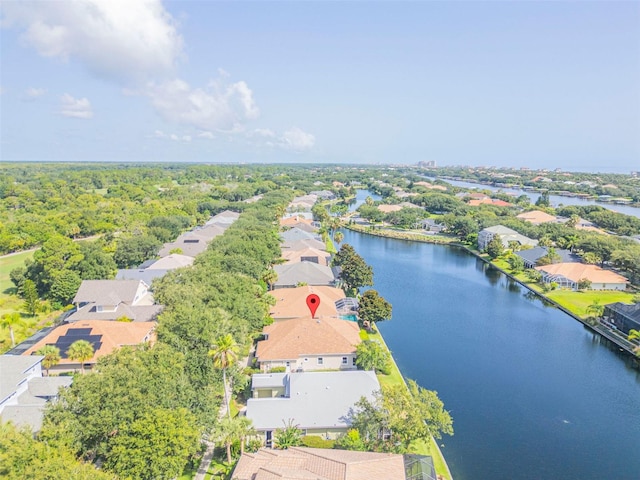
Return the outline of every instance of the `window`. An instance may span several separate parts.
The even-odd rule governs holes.
[[[342,357],[342,363],[343,365],[347,365],[348,363],[348,358],[346,357]]]
[[[285,363],[286,367],[290,367],[290,362],[288,361]]]
[[[352,359],[352,365],[354,365],[355,367],[356,363],[356,359],[354,356]]]
[[[323,357],[318,357],[317,360],[317,364],[319,365],[323,365]]]

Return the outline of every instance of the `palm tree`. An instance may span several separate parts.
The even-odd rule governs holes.
[[[246,440],[248,436],[249,437],[256,434],[256,431],[252,424],[252,420],[245,416],[234,417],[238,425],[238,433],[240,440],[240,452],[241,456],[244,453]]]
[[[631,340],[636,340],[640,339],[640,331],[638,330],[630,329],[628,335],[628,340],[633,341]]]
[[[595,299],[593,303],[586,308],[586,312],[591,314],[596,317],[602,317],[604,312],[604,305],[601,305],[599,299]]]
[[[278,275],[274,269],[268,269],[262,274],[262,278],[261,279],[267,284],[268,288],[268,290],[272,290],[275,283],[278,279]]]
[[[215,431],[215,440],[221,443],[225,446],[227,458],[227,463],[231,465],[232,461],[231,446],[239,437],[239,431],[238,424],[230,417],[221,419]]]
[[[227,384],[226,373],[227,369],[237,361],[239,348],[232,335],[231,334],[227,334],[218,338],[213,346],[213,349],[209,350],[208,355],[212,357],[215,368],[222,369],[223,373],[223,383],[225,399],[228,417],[231,418],[229,404],[229,400],[227,390]]]
[[[42,363],[46,370],[47,376],[49,376],[49,369],[59,363],[61,359],[60,352],[59,348],[53,345],[46,345],[36,352],[36,354],[45,356]]]
[[[8,328],[13,348],[16,344],[15,339],[14,327],[22,324],[22,319],[19,313],[15,312],[13,313],[9,313],[5,314],[0,317],[0,326],[5,327],[3,328]]]
[[[344,238],[344,234],[341,232],[339,231],[335,233],[334,238],[335,243],[339,245],[342,241]]]
[[[94,354],[94,349],[92,345],[88,341],[84,340],[78,340],[72,343],[66,353],[68,358],[73,361],[78,360],[81,366],[81,373],[84,374],[85,372],[84,367],[84,363],[88,360],[92,358]]]

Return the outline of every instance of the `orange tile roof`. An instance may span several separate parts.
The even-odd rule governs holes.
[[[360,340],[358,323],[329,317],[321,317],[313,320],[309,314],[305,317],[279,321],[265,327],[262,331],[269,339],[258,342],[256,353],[257,361],[284,360],[296,359],[302,356],[308,355],[325,354],[330,355],[353,354]]]
[[[112,353],[115,349],[127,345],[136,345],[148,341],[155,342],[155,332],[156,322],[126,322],[95,320],[89,321],[80,321],[59,326],[26,351],[23,355],[30,355],[32,354],[47,344],[55,344],[59,338],[65,336],[70,329],[91,329],[90,335],[101,335],[100,344],[100,348],[94,352],[94,357],[85,363],[95,363],[99,357]],[[61,365],[78,363],[63,357],[60,362]],[[60,353],[64,355],[65,351]]]
[[[306,217],[296,215],[291,217],[285,218],[280,219],[280,226],[293,226],[298,223],[303,223],[311,225],[312,221],[312,220],[305,218]]]
[[[513,206],[513,204],[497,199],[484,198],[482,199],[473,199],[468,202],[469,206],[489,205],[500,206],[502,207]]]
[[[378,480],[405,479],[405,472],[403,455],[397,454],[297,447],[292,447],[287,450],[279,450],[261,449],[255,453],[246,453],[242,455],[232,475],[232,479],[237,480],[292,479],[335,480]]]
[[[306,304],[306,298],[311,294],[319,295],[320,303],[315,315],[319,317],[328,316],[336,316],[337,312],[335,304],[336,301],[345,297],[343,290],[338,288],[327,286],[302,286],[295,288],[285,288],[275,290],[269,293],[276,299],[276,304],[271,308],[270,315],[275,319],[286,319],[304,317],[311,315]]]
[[[518,215],[515,217],[533,224],[538,224],[558,221],[556,217],[545,212],[538,210],[533,211],[525,212]]]
[[[318,257],[319,264],[326,266],[330,265],[329,264],[330,254],[326,251],[310,247],[303,250],[298,250],[290,251],[284,250],[282,253],[282,257],[288,261],[285,263],[293,263],[300,262],[302,257]]]
[[[399,211],[403,208],[399,205],[378,205],[378,210],[384,213],[389,213]]]
[[[582,279],[587,279],[594,283],[611,283],[615,284],[628,283],[626,278],[611,271],[603,269],[594,265],[578,263],[559,263],[537,267],[536,269],[552,275],[561,275],[577,283]]]

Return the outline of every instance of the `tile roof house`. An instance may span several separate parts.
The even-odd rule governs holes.
[[[301,229],[295,227],[280,233],[280,237],[286,242],[292,242],[300,240],[321,240],[320,236],[312,232],[305,231]]]
[[[305,249],[289,251],[291,250],[284,250],[281,257],[288,261],[285,263],[296,263],[302,261],[307,261],[326,266],[329,266],[331,255],[324,250],[312,248],[307,248]]]
[[[175,253],[174,254],[170,254],[152,263],[145,268],[148,270],[172,270],[187,267],[192,265],[194,261],[193,257]]]
[[[312,222],[312,218],[308,218],[300,214],[296,213],[288,217],[284,217],[280,219],[280,227],[292,227],[296,226],[300,224],[305,224],[311,226]]]
[[[353,371],[264,374],[254,374],[252,378],[252,389],[254,397],[247,401],[246,416],[252,420],[254,427],[270,447],[273,432],[291,420],[309,435],[317,435],[326,438],[334,438],[347,431],[350,425],[350,414],[355,403],[363,396],[370,400],[374,399],[374,393],[381,389],[374,371],[351,370]],[[272,388],[277,392],[284,388],[283,396],[274,396]]]
[[[181,235],[173,242],[165,243],[162,249],[159,251],[158,256],[163,257],[171,254],[172,251],[179,249],[183,255],[194,257],[203,252],[208,248],[208,243],[213,237],[205,233],[204,235],[191,231],[193,232],[187,232]]]
[[[630,330],[632,329],[640,331],[640,303],[631,304],[631,305],[620,302],[605,305],[604,313],[603,316],[616,326],[619,330],[628,335]]]
[[[336,302],[345,298],[344,290],[338,288],[327,286],[303,286],[299,287],[275,290],[269,293],[276,299],[276,304],[270,308],[270,316],[275,320],[284,320],[293,318],[308,317],[310,313],[305,299],[311,294],[317,294],[320,300],[320,304],[316,312],[316,317],[332,316],[337,317],[338,313]]]
[[[0,355],[0,419],[6,422],[10,421],[17,426],[29,426],[35,434],[41,429],[45,405],[49,401],[57,400],[59,388],[68,387],[73,381],[73,377],[43,377],[41,364],[44,357],[35,355],[28,356]]]
[[[336,276],[331,267],[330,267],[307,261],[278,265],[274,265],[274,271],[278,274],[278,279],[274,284],[273,288],[292,288],[297,286],[301,283],[314,286],[319,285],[324,285],[333,286],[336,282]]]
[[[578,263],[559,263],[536,267],[543,275],[542,280],[546,283],[553,282],[564,288],[578,289],[578,284],[582,279],[586,279],[590,281],[592,290],[625,290],[628,282],[626,278],[611,271],[603,269],[594,265]]]
[[[313,319],[308,313],[307,316],[278,321],[263,328],[264,340],[258,342],[255,355],[261,369],[267,372],[276,367],[284,367],[292,371],[302,371],[331,369],[348,370],[355,369],[356,347],[361,342],[358,323],[333,317],[320,317]]]
[[[487,198],[483,199],[472,199],[467,203],[471,206],[488,205],[503,207],[510,207],[514,206],[513,204],[502,200],[496,199]]]
[[[326,246],[324,242],[314,239],[304,239],[302,240],[286,241],[281,244],[281,246],[283,253],[287,251],[303,250],[309,248],[314,248],[320,250],[325,250]]]
[[[280,480],[304,479],[315,480],[405,480],[404,460],[402,455],[397,454],[297,447],[292,447],[286,450],[273,450],[264,448],[255,453],[246,453],[241,456],[231,476],[232,480]]]
[[[538,260],[548,254],[548,249],[545,247],[539,247],[539,246],[531,249],[521,250],[513,253],[524,260],[525,268],[535,268]],[[582,261],[579,256],[565,249],[556,249],[555,252],[559,257],[560,260],[555,263],[578,263]]]
[[[66,322],[75,322],[87,320],[115,320],[125,317],[137,322],[146,322],[154,320],[162,310],[163,305],[155,305],[147,284],[140,280],[83,280],[73,300],[77,310],[66,318]]]
[[[480,231],[478,235],[478,248],[480,251],[484,251],[489,243],[495,235],[499,235],[505,248],[509,247],[509,242],[513,241],[517,242],[521,245],[537,246],[538,241],[529,238],[507,227],[498,224],[497,226],[489,227]]]
[[[538,210],[523,212],[515,217],[536,225],[544,223],[558,222],[557,217],[549,214],[545,212]]]
[[[395,212],[402,210],[403,207],[400,205],[378,205],[377,208],[380,212],[384,213],[388,213]]]
[[[46,345],[53,345],[59,348],[61,359],[58,365],[52,367],[51,371],[67,371],[79,369],[80,363],[67,357],[67,352],[71,344],[77,340],[85,340],[92,344],[94,351],[93,357],[85,362],[85,366],[92,367],[100,357],[111,353],[116,349],[126,345],[133,346],[148,342],[154,343],[156,322],[127,322],[92,320],[63,324],[54,329],[25,351],[23,355],[31,355]]]

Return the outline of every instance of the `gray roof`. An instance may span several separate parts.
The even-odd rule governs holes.
[[[355,403],[363,396],[373,400],[373,393],[380,390],[380,385],[373,371],[352,371],[314,372],[290,373],[287,392],[290,396],[286,398],[252,398],[247,401],[247,417],[252,419],[254,427],[259,430],[280,429],[290,419],[301,428],[345,428],[350,424],[349,415]]]
[[[284,241],[291,242],[299,240],[311,239],[320,240],[320,237],[310,232],[305,231],[295,227],[284,232],[280,233],[280,236]]]
[[[548,248],[538,246],[531,249],[528,249],[515,252],[515,254],[527,262],[535,264],[537,260],[548,254]],[[565,249],[556,249],[555,252],[560,256],[560,260],[556,263],[575,263],[581,261],[579,256]]]
[[[190,232],[189,235],[185,234],[178,238],[175,242],[165,243],[163,247],[158,254],[161,257],[170,255],[171,251],[176,249],[180,249],[183,255],[194,257],[203,252],[207,249],[209,239],[203,236],[196,235]]]
[[[73,381],[73,377],[67,376],[53,376],[51,377],[41,377],[32,379],[28,385],[29,393],[35,397],[48,397],[57,396],[58,390],[62,387],[69,387]]]
[[[36,433],[40,431],[42,427],[45,405],[10,405],[5,407],[0,414],[0,418],[5,422],[10,422],[19,427],[29,426],[32,432]]]
[[[224,224],[229,225],[236,221],[239,218],[240,214],[236,212],[226,210],[221,212],[214,216],[208,221],[207,220],[206,225],[216,224]]]
[[[174,253],[160,259],[156,261],[147,267],[147,270],[160,270],[165,271],[190,266],[194,263],[194,258],[189,256]]]
[[[6,398],[12,395],[16,392],[18,384],[22,382],[28,375],[25,373],[42,361],[45,357],[37,355],[27,356],[6,355],[8,354],[0,355],[0,403],[4,402]]]
[[[322,250],[326,250],[326,245],[322,241],[314,239],[303,239],[301,240],[285,241],[281,246],[283,250],[293,251],[304,250],[308,248],[314,248]]]
[[[116,280],[141,280],[148,285],[152,285],[153,279],[163,277],[170,270],[149,269],[143,268],[145,269],[122,269],[117,271]]]
[[[617,312],[634,321],[640,323],[640,303],[631,304],[627,304],[620,302],[605,305],[605,308]]]
[[[229,226],[228,224],[219,224],[215,223],[213,224],[209,224],[202,227],[198,227],[194,229],[191,233],[200,237],[202,237],[209,241],[218,236],[223,234]]]
[[[335,282],[335,275],[330,267],[307,261],[303,261],[295,263],[278,265],[274,266],[274,270],[278,276],[278,280],[274,283],[275,287],[283,287],[294,286],[303,282],[309,285],[333,285]]]
[[[90,302],[95,302],[102,305],[116,305],[120,303],[124,303],[131,304],[134,300],[140,284],[140,280],[83,280],[73,300],[74,304]]]
[[[116,320],[122,317],[126,317],[134,321],[141,322],[146,322],[155,320],[164,307],[163,305],[138,305],[132,306],[120,303],[114,311],[97,311],[95,302],[91,302],[80,308],[66,319],[67,322],[73,322],[91,320]]]
[[[269,374],[255,374],[251,377],[252,381],[252,390],[258,388],[265,388],[286,387],[288,380],[288,373],[271,373]]]

